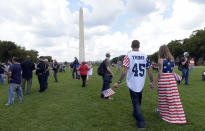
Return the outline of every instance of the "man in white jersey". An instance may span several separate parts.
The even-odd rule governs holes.
[[[123,70],[121,76],[118,81],[118,82],[113,85],[114,88],[119,86],[119,85],[124,78],[127,73],[127,80],[126,80],[128,88],[129,88],[131,98],[133,106],[133,116],[134,116],[136,120],[136,124],[137,128],[142,129],[146,128],[145,127],[145,121],[142,114],[140,106],[141,106],[142,94],[142,93],[144,86],[146,75],[146,71],[147,69],[148,73],[151,83],[150,84],[150,88],[154,88],[154,82],[152,72],[150,68],[151,64],[151,63],[148,59],[146,54],[140,51],[139,52],[140,42],[137,40],[133,40],[132,43],[131,48],[132,46],[132,51],[127,54],[124,59],[123,64]]]

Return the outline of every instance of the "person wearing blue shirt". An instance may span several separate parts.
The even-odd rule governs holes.
[[[188,79],[189,77],[189,62],[190,64],[189,59],[189,53],[188,52],[184,52],[184,57],[181,58],[182,72],[182,80],[185,79],[185,85],[189,85]]]
[[[22,72],[20,64],[17,62],[18,60],[17,56],[16,58],[15,56],[12,60],[13,64],[9,67],[8,79],[8,83],[9,87],[8,94],[9,98],[8,103],[4,104],[7,106],[13,104],[14,104],[15,96],[15,92],[17,93],[19,102],[22,102],[23,100],[23,94],[21,86],[21,70]]]
[[[73,58],[75,59],[73,63],[73,67],[72,74],[73,79],[75,79],[75,73],[76,75],[76,79],[80,79],[79,78],[77,71],[78,68],[80,64],[79,63],[77,57]]]

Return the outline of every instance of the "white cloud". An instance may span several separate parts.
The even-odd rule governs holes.
[[[152,12],[156,9],[156,4],[154,0],[145,0],[147,1],[143,0],[127,0],[126,9],[127,12],[130,13],[137,14],[135,15],[141,16],[146,15]]]
[[[56,57],[60,60],[64,60],[65,58],[60,50],[61,49],[65,52],[69,52],[69,46],[65,46],[65,44],[72,44],[69,42],[72,38],[72,33],[76,30],[74,24],[73,16],[70,11],[67,7],[69,3],[65,0],[56,1],[54,0],[45,1],[39,0],[30,0],[32,1],[22,0],[17,1],[11,0],[5,1],[1,0],[0,10],[1,14],[0,17],[1,22],[0,29],[1,27],[0,38],[2,40],[8,40],[13,41],[22,46],[24,46],[28,49],[35,49],[39,51],[40,55],[50,55]],[[56,49],[57,51],[52,50]],[[72,55],[74,54],[76,53],[72,53]]]
[[[124,7],[123,0],[80,0],[86,5],[87,5],[91,7],[91,12],[89,9],[85,8],[84,11],[85,17],[85,22],[87,26],[100,25],[109,25],[114,22],[123,11]]]
[[[93,60],[91,59],[98,60],[100,57],[100,59],[104,59],[105,55],[106,52],[110,52],[112,56],[112,57],[116,57],[122,54],[126,54],[130,49],[130,42],[127,34],[124,34],[120,32],[116,32],[113,34],[107,34],[100,36],[99,35],[95,35],[89,40],[85,42],[86,44],[86,50],[87,54],[86,58],[89,60]],[[89,56],[91,57],[88,57]]]
[[[132,36],[133,38],[137,38],[140,39],[143,45],[142,48],[146,53],[150,54],[158,50],[160,45],[165,44],[166,44],[172,40],[179,39],[183,39],[189,36],[192,32],[193,31],[204,27],[205,26],[203,10],[205,10],[205,6],[202,6],[197,4],[191,3],[187,0],[182,0],[180,1],[175,1],[173,4],[173,8],[172,17],[166,19],[165,20],[161,14],[162,10],[159,10],[159,12],[154,12],[149,16],[149,20],[145,22],[144,22],[137,28],[133,31]]]
[[[189,1],[195,2],[201,4],[205,4],[205,1],[203,0],[191,0]]]
[[[205,20],[203,12],[205,12],[205,4],[200,4],[199,1],[195,2],[192,0],[160,0],[156,1],[152,0],[127,0],[127,4],[122,1],[124,0],[81,0],[79,7],[84,5],[85,35],[86,59],[89,60],[96,60],[103,59],[104,55],[107,51],[111,52],[112,58],[127,53],[130,49],[130,44],[133,39],[138,39],[141,43],[141,49],[147,53],[150,54],[158,50],[159,46],[162,44],[166,44],[170,41],[176,39],[182,39],[189,36],[193,30],[204,28],[205,26]],[[6,0],[0,0],[0,40],[9,40],[26,47],[28,49],[35,49],[39,51],[40,55],[50,55],[59,61],[72,61],[74,56],[78,56],[78,39],[79,31],[78,23],[79,15],[78,11],[71,11],[69,4],[72,4],[65,0],[28,0]],[[119,28],[119,30],[114,30],[113,27],[115,24],[120,25],[119,16],[122,20],[124,17],[126,26],[122,25],[123,28]],[[121,33],[128,29],[124,28],[129,26],[129,33]]]
[[[97,26],[90,28],[86,28],[85,33],[85,34],[90,36],[95,35],[104,35],[104,34],[109,32],[110,29],[109,26]]]
[[[205,12],[205,5],[195,4],[197,3],[190,2],[187,0],[181,0],[179,1],[175,1],[173,8],[174,8],[173,15],[173,16],[170,20],[170,22],[176,25],[180,28],[189,29],[189,30],[192,29],[196,28],[200,25],[203,25],[204,19],[204,13],[202,12]]]

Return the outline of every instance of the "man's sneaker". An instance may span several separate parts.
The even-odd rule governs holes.
[[[5,106],[9,106],[11,104],[7,103],[6,102]]]
[[[143,123],[140,124],[140,122],[136,120],[136,125],[137,129],[141,130],[145,130],[145,123],[141,124]]]
[[[155,111],[160,117],[160,113],[158,107],[157,109],[156,107]]]
[[[145,130],[145,128],[137,128],[140,130]]]
[[[140,127],[138,126],[138,122],[136,122],[137,129],[141,130],[145,130],[145,127]]]

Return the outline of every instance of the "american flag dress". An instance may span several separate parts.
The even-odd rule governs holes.
[[[179,124],[184,124],[186,123],[186,119],[185,115],[181,102],[177,86],[175,78],[173,73],[172,73],[174,66],[174,62],[171,62],[165,59],[164,58],[163,68],[163,72],[158,82],[158,110],[162,119],[170,123]]]

